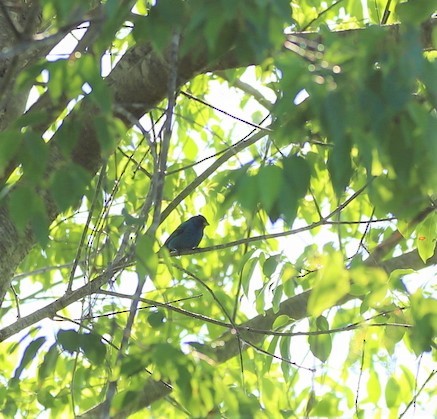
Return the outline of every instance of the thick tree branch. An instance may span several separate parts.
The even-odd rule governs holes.
[[[317,44],[324,44],[324,35],[312,32],[291,33],[287,37],[288,41],[296,45],[306,44],[305,47],[317,51]],[[434,30],[437,26],[437,17],[433,17],[422,24],[421,31],[422,50],[433,50],[437,49],[437,45],[436,45],[432,35]],[[345,37],[355,39],[358,44],[361,38],[369,27],[364,28],[350,29],[335,31],[332,33],[340,38]],[[398,42],[402,24],[393,24],[389,25],[382,25],[378,27]],[[375,26],[371,26],[370,28],[375,28]]]
[[[267,310],[265,315],[259,315],[239,325],[239,336],[248,341],[256,345],[265,339],[265,335],[261,333],[253,332],[249,329],[262,330],[271,330],[274,322],[280,315],[286,315],[297,321],[307,317],[307,303],[312,290],[309,290],[292,297],[282,302],[279,307],[279,311],[275,313],[272,309]],[[225,332],[220,338],[209,344],[199,344],[193,345],[198,351],[204,353],[210,358],[219,363],[225,362],[239,354],[240,346],[237,340],[237,336],[233,330]],[[135,402],[126,406],[114,416],[121,418],[148,406],[155,401],[168,395],[172,390],[156,380],[148,379],[142,390],[143,397],[140,402]],[[437,252],[425,264],[421,261],[416,249],[406,254],[380,263],[379,267],[385,269],[388,274],[398,269],[407,269],[413,267],[419,270],[437,264]],[[82,418],[92,418],[99,414],[102,410],[101,404],[80,416]],[[356,298],[356,296],[347,295],[337,304],[343,304]],[[370,266],[374,266],[369,259],[365,265]]]
[[[115,104],[123,106],[128,112],[138,118],[158,104],[166,95],[166,87],[170,72],[170,62],[168,53],[161,53],[153,49],[151,43],[132,47],[123,57],[106,80],[108,87],[112,90]],[[201,72],[246,66],[257,62],[244,54],[238,54],[239,46],[231,39],[227,49],[228,53],[223,54],[219,57],[212,57],[208,55],[205,40],[195,36],[199,44],[180,58],[177,86],[180,86]],[[4,200],[0,209],[0,219],[2,243],[0,243],[0,263],[0,298],[2,298],[10,284],[10,279],[17,266],[27,254],[35,242],[35,238],[30,234],[20,236],[14,227],[7,210],[7,200]],[[73,160],[94,175],[100,166],[102,156],[94,121],[97,109],[85,99],[78,112],[74,112],[67,119],[81,127],[79,139],[73,153]],[[428,48],[428,41],[432,39],[429,35],[429,31],[435,26],[436,19],[432,19],[429,24],[424,25],[424,47]],[[47,205],[50,209],[49,214],[49,221],[53,221],[59,213],[53,206],[50,195],[46,193]],[[50,168],[56,168],[60,154],[54,150],[51,155]],[[52,149],[56,149],[56,135],[53,141]],[[239,31],[238,22],[235,22],[235,32]],[[170,207],[166,209],[163,219],[171,209]],[[311,36],[307,34],[296,34],[295,36]],[[62,136],[62,127],[57,136]],[[181,50],[185,50],[182,39]],[[121,119],[125,120],[124,115],[118,115]],[[152,13],[147,19],[153,19]],[[57,108],[54,104],[48,108]],[[338,34],[345,37],[345,33]]]
[[[75,302],[83,298],[96,292],[122,269],[126,267],[125,263],[123,261],[119,260],[110,265],[103,273],[85,285],[71,292],[64,295],[60,298],[44,307],[26,316],[19,319],[14,323],[0,330],[0,342],[12,336],[22,330],[46,318],[52,318],[60,311]]]
[[[158,104],[167,94],[167,82],[171,68],[169,58],[152,49],[151,45],[147,44],[133,48],[127,52],[106,80],[107,85],[113,90],[115,104],[122,105],[129,113],[138,118]],[[91,101],[85,98],[78,108],[78,112],[74,112],[66,118],[65,122],[51,142],[51,152],[47,176],[60,165],[64,158],[57,148],[57,138],[62,136],[69,126],[75,125],[81,127],[76,146],[72,154],[73,161],[94,175],[100,166],[102,157],[101,150],[94,120],[98,111]],[[14,226],[7,209],[7,199],[3,199],[0,209],[0,232],[2,239],[0,243],[0,302],[10,284],[10,280],[17,266],[27,254],[36,241],[32,234],[19,235]],[[179,87],[197,74],[205,70],[208,63],[205,45],[202,40],[196,52],[181,57],[179,62],[177,86]],[[48,210],[49,222],[53,221],[59,213],[54,206],[50,194],[46,193],[45,200]],[[57,105],[50,103],[50,98],[46,95],[41,99],[44,103],[43,109],[56,109]],[[213,64],[218,68],[225,68],[228,62],[223,59]],[[31,111],[37,111],[39,107],[38,102]],[[236,65],[232,57],[229,65]],[[125,115],[119,114],[120,119],[125,120]]]

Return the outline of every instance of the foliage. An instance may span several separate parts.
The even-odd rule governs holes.
[[[188,0],[76,2],[41,0],[39,34],[28,42],[18,37],[0,56],[15,74],[9,101],[24,93],[32,102],[0,131],[0,221],[10,217],[21,257],[2,257],[0,264],[16,263],[1,309],[0,340],[6,340],[0,353],[0,409],[5,416],[35,416],[44,410],[54,417],[91,416],[216,417],[331,417],[402,416],[412,408],[436,415],[435,393],[437,314],[435,279],[437,227],[437,110],[435,31],[431,31],[434,47],[423,44],[436,5],[417,9],[420,0],[359,2],[349,1]],[[160,249],[169,233],[184,220],[201,213],[209,222],[200,248],[176,256]],[[8,51],[18,57],[23,48],[30,57],[23,67],[6,60]],[[14,24],[14,14],[4,6],[2,12]],[[68,36],[51,54],[46,45],[54,46]]]

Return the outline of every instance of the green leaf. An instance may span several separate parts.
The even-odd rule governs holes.
[[[80,337],[78,332],[72,329],[67,330],[60,330],[57,334],[57,340],[58,344],[62,347],[62,349],[72,354],[80,349]]]
[[[311,175],[311,171],[307,161],[303,157],[293,155],[282,159],[283,168],[284,172],[284,179],[287,183],[289,192],[293,195],[298,199],[305,197],[308,190]]]
[[[105,345],[98,334],[91,332],[80,333],[80,346],[82,350],[84,355],[93,363],[97,365],[106,357],[107,350]]]
[[[159,261],[158,255],[154,250],[154,246],[155,240],[151,237],[147,235],[142,235],[137,241],[135,250],[136,254],[136,259],[137,263],[136,265],[138,274],[141,276],[149,276],[153,279],[155,277]]]
[[[82,126],[80,122],[80,117],[73,118],[67,118],[64,120],[62,125],[59,129],[59,134],[56,139],[58,145],[63,154],[67,159],[71,159],[71,155],[73,151],[77,144],[80,134]]]
[[[261,371],[263,375],[270,371],[271,366],[274,358],[270,356],[268,356],[262,364],[262,369]],[[267,349],[268,354],[269,353],[275,353],[279,340],[280,336],[273,336],[271,340]],[[272,329],[275,329],[274,325]]]
[[[39,403],[47,409],[50,409],[56,406],[56,401],[57,403],[58,399],[52,395],[50,391],[53,390],[49,387],[38,388],[37,397],[38,403]]]
[[[151,359],[154,359],[155,363],[161,367],[175,366],[175,365],[184,361],[185,354],[184,354],[177,348],[168,343],[163,342],[156,344],[151,347]]]
[[[392,375],[387,382],[385,390],[385,398],[387,407],[391,409],[392,408],[399,406],[400,402],[401,390],[400,386],[396,379],[395,379]]]
[[[248,261],[257,250],[256,248],[251,248],[253,249],[250,249],[244,254],[239,262],[238,269],[237,269],[240,275],[244,267]]]
[[[250,174],[246,174],[244,178],[240,179],[236,185],[237,191],[236,198],[243,208],[251,212],[255,210],[259,201],[259,195],[258,182],[257,177]]]
[[[272,330],[277,330],[282,328],[294,322],[294,320],[288,316],[286,315],[279,315],[275,320],[272,326]]]
[[[16,155],[22,143],[21,135],[18,131],[10,130],[8,131],[4,131],[0,133],[0,176],[3,176],[4,171],[10,162]]]
[[[282,187],[282,173],[280,168],[274,165],[268,165],[261,168],[256,176],[258,183],[259,194],[261,205],[269,215],[271,209],[274,205],[280,196],[280,192]]]
[[[131,377],[139,373],[141,373],[150,361],[146,353],[142,353],[138,355],[131,354],[129,357],[124,357],[121,364],[120,371],[123,376],[127,377]]]
[[[322,334],[318,335],[312,335],[308,336],[308,340],[310,347],[310,349],[314,356],[318,358],[321,362],[326,362],[331,352],[332,348],[332,339],[330,334]],[[316,331],[325,331],[329,330],[329,324],[327,320],[324,316],[319,316],[316,320]]]
[[[127,210],[126,206],[122,208],[122,213],[124,220],[125,224],[129,226],[134,225],[134,226],[138,226],[144,224],[144,220],[143,219],[139,217],[135,217],[129,214],[128,210]]]
[[[338,405],[340,401],[334,393],[333,391],[332,394],[326,394],[321,397],[319,397],[314,407],[311,411],[311,416],[318,417],[339,417],[343,416],[341,410],[339,410]]]
[[[275,288],[273,293],[272,306],[273,311],[275,314],[279,311],[279,307],[282,299],[283,293],[283,286],[284,285],[280,284],[276,287]]]
[[[112,108],[112,98],[111,91],[101,78],[97,73],[96,76],[91,80],[89,80],[92,90],[90,97],[94,103],[96,103],[105,116],[110,115]],[[104,120],[104,116],[98,116],[99,119]],[[108,119],[106,123],[109,124]]]
[[[279,202],[280,211],[283,216],[285,221],[292,223],[296,216],[300,198],[304,198],[308,191],[310,183],[311,172],[307,161],[301,157],[297,156],[290,156],[282,159],[283,171],[283,186],[280,194],[281,198]]]
[[[23,185],[16,188],[10,194],[10,198],[8,203],[11,216],[17,229],[21,232],[23,232],[28,222],[31,215],[29,212],[29,208],[32,208],[32,204],[35,198],[35,192],[30,188]]]
[[[435,337],[437,334],[437,304],[435,303],[435,299],[423,296],[422,292],[420,290],[411,296],[411,314],[413,319],[414,325],[413,329],[409,331],[409,338],[412,347],[417,356],[421,355],[423,352],[427,352],[431,350]]]
[[[325,309],[330,308],[338,302],[344,296],[348,293],[350,288],[349,279],[349,275],[344,266],[344,262],[342,254],[339,252],[334,252],[330,255],[325,257],[325,262],[323,267],[317,273],[317,279],[308,301],[308,312],[314,316],[319,316]]]
[[[406,331],[404,328],[396,326],[386,326],[384,332],[385,330],[383,341],[388,353],[390,354],[394,354],[394,352],[396,345],[404,336]]]
[[[42,202],[41,201],[41,197],[37,197],[39,198],[35,204],[35,210],[33,215],[31,219],[31,227],[34,234],[39,244],[44,248],[48,244],[49,240],[49,230],[50,224]]]
[[[21,144],[23,148],[20,153],[20,157],[23,164],[23,168],[27,181],[35,183],[43,177],[46,171],[46,165],[49,151],[48,146],[40,136],[27,131]]]
[[[33,361],[42,345],[45,343],[46,339],[45,337],[39,337],[34,340],[26,347],[19,365],[15,371],[14,376],[15,379],[19,379],[24,369]]]
[[[45,355],[43,361],[40,365],[38,371],[38,379],[40,383],[43,381],[52,374],[55,369],[57,361],[59,356],[59,351],[55,342],[49,349]]]
[[[318,316],[316,320],[316,322],[317,330],[324,331],[330,330],[329,329],[329,323],[326,317],[324,316]]]
[[[291,360],[291,336],[282,336],[279,341],[279,345],[280,353],[281,357],[286,360],[281,362],[281,369],[283,373],[284,377],[289,377],[291,369],[291,366],[289,362],[285,362]]]
[[[164,312],[160,310],[153,312],[148,315],[147,320],[151,327],[154,328],[158,328],[162,327],[165,323],[166,318]]]
[[[405,285],[402,280],[405,276],[411,274],[415,272],[413,269],[396,269],[390,273],[389,281],[390,287],[391,288],[395,290],[400,291],[404,293],[408,293],[407,292]]]
[[[351,147],[352,145],[349,137],[345,135],[338,139],[329,155],[328,162],[328,168],[335,193],[340,197],[348,185],[352,174],[351,153]]]
[[[51,190],[56,203],[62,212],[72,206],[77,206],[85,192],[86,187],[89,185],[91,178],[88,172],[86,172],[84,168],[73,163],[69,163],[58,169],[53,175],[51,179]]]
[[[430,258],[434,255],[437,242],[437,212],[434,211],[426,217],[417,227],[417,237],[416,242],[419,255],[425,264],[429,258]]]
[[[261,289],[255,290],[255,298],[256,296],[255,303],[255,307],[258,313],[263,314],[265,313],[265,287],[264,285]]]
[[[154,48],[158,51],[164,52],[170,41],[172,33],[172,30],[163,30],[163,28],[177,28],[186,17],[186,3],[180,0],[165,0],[160,2],[159,7],[154,7],[148,19],[141,19],[135,26],[134,33],[135,39],[146,39],[152,43]]]
[[[274,255],[267,258],[265,262],[263,264],[263,273],[267,278],[271,279],[271,277],[275,271],[277,267],[279,262],[278,257],[278,255]]]
[[[374,370],[370,370],[369,373],[369,378],[367,383],[367,387],[368,399],[371,403],[377,403],[381,396],[381,387],[380,380],[377,374]]]
[[[96,129],[97,134],[97,138],[101,147],[103,156],[108,156],[115,150],[116,140],[111,120],[109,116],[103,115],[96,115],[93,121]]]
[[[57,103],[63,95],[65,85],[68,79],[66,72],[66,62],[62,60],[58,60],[49,64],[48,67],[49,74],[48,93],[54,103]]]
[[[48,233],[49,223],[47,215],[45,211],[45,206],[40,195],[32,188],[25,184],[23,184],[13,189],[9,194],[8,207],[13,221],[19,233],[23,233],[27,227],[31,227],[34,234],[39,243],[44,247],[48,241]]]
[[[243,266],[241,276],[242,274],[242,281],[241,281],[244,294],[245,294],[247,297],[249,293],[250,281],[252,277],[256,267],[258,260],[257,256],[253,258],[249,259]]]
[[[412,371],[402,364],[400,367],[403,373],[402,377],[401,375],[402,381],[403,383],[407,383],[402,387],[409,392],[412,397],[413,394],[411,393],[415,392],[416,382],[416,378]]]
[[[437,0],[409,0],[404,2],[397,4],[396,8],[396,12],[402,22],[407,23],[414,25],[418,25],[422,23],[428,19],[437,9]]]

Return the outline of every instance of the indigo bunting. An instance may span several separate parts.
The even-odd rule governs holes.
[[[206,219],[202,215],[198,215],[189,219],[181,224],[167,239],[163,245],[171,251],[176,251],[187,250],[191,249],[196,248],[202,239],[205,226],[209,225]]]

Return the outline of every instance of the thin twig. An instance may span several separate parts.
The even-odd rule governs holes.
[[[85,316],[77,320],[88,320],[100,318],[113,316],[115,315],[128,313],[131,311],[129,310],[122,310],[114,311],[100,315]],[[192,296],[178,299],[163,303],[168,305],[189,300],[200,298],[204,295],[202,294]],[[138,307],[138,310],[144,310],[158,307],[155,303],[154,304],[140,307]],[[119,295],[115,295],[113,291],[109,291],[104,295],[108,295],[120,297]],[[121,298],[126,298],[125,296]]]
[[[374,215],[375,211],[375,208],[373,208],[372,213],[369,220],[366,223],[365,231],[363,233],[361,237],[356,251],[354,255],[349,258],[350,259],[352,259],[357,256],[360,250],[363,245],[365,238],[366,237],[371,225],[372,219]]]
[[[356,418],[360,418],[358,407],[359,393],[361,381],[363,373],[364,365],[365,351],[365,347],[366,341],[367,340],[363,339],[363,344],[361,360],[360,368],[360,372],[358,378],[355,401],[355,408]]]
[[[390,9],[391,0],[387,0],[387,1],[383,14],[381,21],[382,26],[383,25],[386,24],[389,18],[390,14],[391,14]]]
[[[251,347],[256,351],[264,354],[265,355],[272,357],[286,363],[294,366],[300,369],[304,369],[313,372],[317,371],[313,368],[305,367],[294,362],[277,355],[273,353],[269,352],[254,344],[247,340],[243,339],[244,343]]]
[[[336,2],[332,3],[332,4],[322,11],[313,19],[302,28],[301,31],[305,31],[314,23],[333,8],[340,4],[343,0],[339,0]]]
[[[244,82],[237,78],[237,79],[231,81],[227,76],[225,71],[220,70],[213,73],[217,75],[228,82],[228,84],[237,88],[250,95],[260,104],[265,108],[270,111],[273,107],[273,103],[269,100],[250,84]]]
[[[163,210],[161,217],[161,222],[163,222],[178,205],[188,196],[202,183],[222,165],[228,161],[230,157],[254,144],[266,135],[264,132],[260,131],[255,134],[238,142],[228,150],[205,170],[200,175],[175,197],[171,203]]]
[[[210,287],[202,280],[191,272],[184,268],[175,264],[172,264],[175,268],[185,273],[203,286],[209,293],[220,308],[225,317],[227,318],[233,329],[236,333],[236,338],[238,343],[240,364],[241,368],[241,375],[243,382],[244,386],[244,366],[243,362],[241,341],[242,339],[239,333],[238,327],[236,325],[232,317]]]
[[[398,323],[375,323],[367,324],[363,325],[364,322],[357,322],[352,324],[337,328],[326,330],[313,331],[303,332],[284,332],[268,330],[256,329],[248,327],[241,326],[237,326],[237,330],[243,331],[270,336],[294,337],[299,336],[310,336],[327,335],[359,329],[363,327],[377,327],[375,328],[384,327],[409,328],[410,329],[414,327],[410,324]]]
[[[15,304],[16,302],[17,315],[17,319],[20,319],[21,317],[20,307],[20,303],[18,295],[14,287],[14,286],[11,285],[10,287],[14,296]]]
[[[210,104],[207,102],[201,99],[194,96],[187,92],[181,91],[181,94],[204,105],[209,107],[214,110],[232,118],[247,125],[265,132],[272,132],[272,130],[268,128],[266,128],[254,123],[243,119],[236,116],[228,112]]]
[[[82,252],[91,222],[94,210],[96,206],[98,201],[98,197],[100,193],[103,179],[104,178],[106,165],[103,164],[99,175],[92,202],[90,207],[88,213],[87,219],[83,228],[81,238],[77,250],[73,265],[71,269],[67,288],[66,292],[69,293],[72,289],[73,281],[77,267],[81,258]]]
[[[58,265],[48,266],[47,266],[33,270],[33,271],[26,272],[18,274],[13,277],[11,282],[17,281],[27,277],[46,273],[55,270],[59,270],[67,268],[70,268],[73,264],[75,262],[70,262],[68,263]],[[80,263],[82,262],[81,260]]]
[[[219,156],[226,152],[230,151],[235,155],[238,153],[235,151],[235,147],[241,142],[244,141],[249,137],[247,136],[246,135],[243,139],[234,144],[229,146],[226,148],[211,155],[196,161],[196,162],[189,164],[177,169],[170,171],[167,172],[167,176],[172,175],[179,172],[184,171],[195,166],[200,164],[212,158],[214,158]],[[268,115],[260,122],[262,123],[266,121],[268,119],[269,115]],[[254,132],[256,131],[254,129],[250,135]]]
[[[83,324],[84,317],[78,320],[68,318],[59,314],[57,314],[51,319],[54,321],[65,321],[70,322],[80,327],[98,335],[100,339],[107,343],[110,346],[117,350],[119,349],[113,342],[97,332],[96,332],[95,328],[93,328]]]
[[[205,323],[210,323],[228,329],[233,329],[233,326],[231,324],[208,317],[197,313],[191,312],[181,308],[171,305],[167,303],[163,303],[151,300],[144,298],[140,298],[139,301],[146,304],[150,305],[150,307],[159,307],[173,311],[188,317],[194,318],[199,320]],[[115,296],[115,297],[129,299],[127,300],[132,300],[135,298],[133,295],[125,294],[107,290],[98,290],[99,294]]]
[[[339,213],[355,199],[366,189],[370,182],[369,182],[356,192],[349,198],[329,214],[325,217],[318,221],[306,226],[290,230],[284,232],[274,233],[250,237],[218,245],[190,250],[179,251],[177,256],[209,252],[209,251],[218,250],[253,242],[298,234],[299,233],[310,230],[323,225],[332,217]],[[176,256],[174,252],[170,255]],[[171,204],[165,209],[167,210]]]
[[[161,213],[161,207],[168,154],[172,130],[172,123],[173,111],[175,104],[175,96],[177,81],[178,57],[179,51],[180,33],[177,28],[173,33],[171,48],[171,54],[169,62],[170,68],[168,83],[168,106],[166,118],[164,125],[164,131],[159,158],[152,181],[153,199],[154,204],[153,219],[151,225],[146,233],[153,239],[160,223]],[[140,299],[147,277],[138,274],[138,284],[132,301],[128,318],[123,333],[120,349],[117,355],[116,364],[120,364],[128,345],[130,339],[134,321],[137,312]],[[103,404],[103,409],[104,415],[109,417],[110,408],[117,389],[117,378],[109,382],[106,394],[106,398]],[[144,204],[142,216],[146,217],[146,213],[149,209]]]
[[[437,374],[437,370],[433,370],[429,375],[423,384],[414,396],[410,401],[404,410],[399,416],[399,418],[402,418],[406,413],[413,403],[415,403],[418,396],[422,391],[431,379]]]

